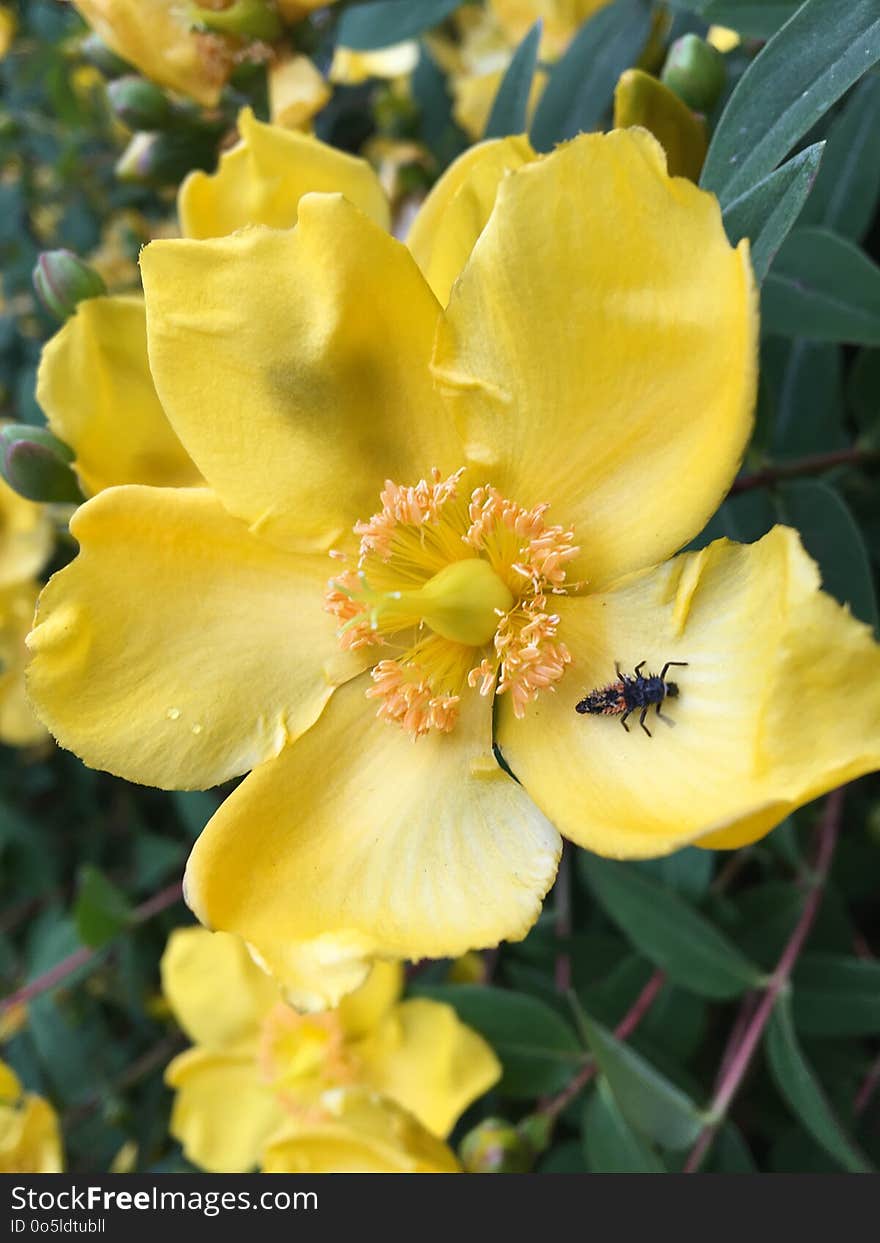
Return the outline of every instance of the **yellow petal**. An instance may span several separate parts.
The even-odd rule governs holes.
[[[51,520],[45,507],[21,497],[0,478],[0,588],[15,584],[30,578],[42,569],[52,550],[53,536]]]
[[[337,150],[309,136],[274,125],[259,122],[248,107],[239,116],[240,143],[221,156],[217,173],[191,172],[181,187],[178,203],[182,232],[189,238],[221,238],[249,224],[260,224],[285,230],[296,224],[299,201],[306,192],[339,192],[385,229],[389,227],[389,207],[379,181],[367,162]]]
[[[428,999],[413,999],[398,1005],[356,1049],[363,1067],[364,1082],[407,1109],[430,1131],[441,1138],[447,1136],[465,1109],[494,1085],[501,1076],[501,1067],[492,1049],[478,1034],[462,1023],[452,1007]]]
[[[26,656],[25,639],[32,622],[40,586],[31,581],[0,589],[0,742],[15,746],[28,746],[39,742],[47,737],[47,729],[37,718],[25,695],[24,671]]]
[[[57,1116],[46,1100],[32,1093],[24,1093],[17,1077],[9,1066],[0,1061],[0,1174],[27,1173],[60,1173],[65,1169]]]
[[[381,49],[365,51],[351,49],[337,45],[329,73],[330,82],[357,86],[370,78],[393,79],[406,76],[414,71],[419,61],[419,44],[414,41],[405,41]]]
[[[709,28],[706,38],[708,42],[719,51],[723,53],[730,52],[740,45],[741,37],[736,31],[722,26],[714,25]]]
[[[564,835],[600,855],[620,858],[661,856],[687,843],[728,847],[766,834],[792,810],[834,787],[880,766],[880,651],[869,630],[819,589],[819,574],[793,530],[779,526],[753,546],[722,541],[635,576],[602,594],[559,601],[560,630],[574,658],[557,696],[543,696],[518,722],[501,696],[498,739],[505,758],[532,797]],[[628,673],[643,659],[646,672],[660,673],[666,660],[687,661],[687,667],[668,671],[681,691],[661,709],[675,724],[671,728],[650,712],[647,738],[633,713],[627,734],[616,716],[577,715],[574,703],[592,689],[615,681],[615,660]]]
[[[428,366],[439,306],[407,250],[340,196],[315,194],[301,199],[297,228],[285,233],[256,228],[217,241],[157,241],[143,251],[151,364],[158,390],[174,428],[226,506],[274,541],[303,550],[325,549],[349,533],[353,523],[374,513],[385,477],[416,482],[436,466],[446,474],[462,465],[462,451],[450,419],[433,388]]]
[[[273,124],[293,129],[307,128],[313,117],[330,101],[332,93],[321,73],[307,56],[298,55],[269,63],[268,76],[270,114]]]
[[[368,979],[374,962],[371,946],[361,937],[350,933],[320,935],[303,941],[288,942],[278,947],[273,968],[268,964],[255,946],[249,945],[251,955],[282,982],[284,998],[296,1009],[305,1012],[322,1011],[342,1004],[347,996],[362,987]]]
[[[321,604],[327,561],[284,554],[251,535],[242,524],[228,516],[208,490],[127,488],[108,489],[79,509],[70,527],[82,550],[72,563],[52,578],[40,598],[35,628],[29,638],[28,690],[38,712],[60,743],[94,766],[141,783],[170,788],[206,788],[238,775],[274,754],[314,722],[331,693],[329,661],[337,671],[336,637]]]
[[[182,93],[207,106],[215,105],[232,66],[232,59],[221,40],[192,31],[184,15],[185,9],[178,0],[72,0],[73,5],[105,43],[120,56],[135,66],[147,77],[161,85]]]
[[[537,19],[543,20],[542,38],[540,52],[543,59],[555,59],[563,53],[581,25],[612,0],[490,0],[490,9],[513,45],[517,45]]]
[[[757,314],[746,243],[732,251],[725,236],[716,199],[683,180],[667,178],[662,149],[645,130],[581,136],[544,159],[525,166],[502,182],[492,216],[454,290],[437,338],[435,372],[455,403],[470,459],[485,465],[493,484],[524,507],[550,502],[552,521],[573,525],[582,554],[570,567],[569,580],[584,579],[593,587],[663,559],[700,530],[732,481],[752,425],[756,375]]]
[[[340,1002],[338,1012],[341,1025],[349,1039],[358,1039],[377,1027],[395,1005],[402,993],[404,980],[402,963],[377,960],[372,967],[363,985]]]
[[[257,1037],[260,1020],[279,999],[278,986],[251,958],[244,943],[238,938],[226,933],[213,933],[201,927],[183,927],[175,930],[170,936],[160,963],[162,991],[181,1027],[195,1043],[216,1049]]]
[[[136,296],[95,297],[80,303],[76,312],[44,347],[38,372],[37,397],[54,433],[75,451],[74,465],[87,492],[94,494],[111,485],[137,483],[159,486],[191,486],[200,483],[200,474],[168,423],[154,388],[147,356],[146,321],[143,300]]]
[[[274,1093],[260,1078],[255,1045],[241,1045],[237,1050],[221,1053],[194,1048],[176,1057],[166,1069],[165,1082],[176,1091],[170,1126],[171,1134],[180,1141],[188,1159],[208,1172],[245,1173],[258,1165],[266,1141],[283,1120],[284,1115]]]
[[[527,137],[519,136],[481,143],[470,148],[453,163],[440,178],[421,206],[408,235],[407,244],[441,305],[447,305],[452,286],[465,264],[492,211],[500,182],[507,173],[536,158]]]
[[[418,1124],[416,1120],[392,1102],[361,1089],[334,1089],[322,1095],[320,1114],[289,1119],[266,1147],[261,1169],[266,1173],[459,1173],[459,1166],[451,1150]]]
[[[670,174],[698,181],[708,146],[706,121],[690,110],[678,96],[655,77],[638,69],[630,69],[623,73],[615,90],[614,103],[614,128],[641,126],[650,131],[665,150]]]
[[[490,747],[491,702],[470,694],[454,733],[412,740],[401,729],[377,721],[362,678],[337,691],[318,724],[275,760],[260,766],[228,798],[197,841],[187,868],[187,898],[201,922],[240,934],[256,947],[269,968],[283,979],[285,945],[323,934],[345,933],[360,938],[359,949],[390,957],[439,957],[524,936],[538,915],[542,898],[554,878],[559,850],[559,836],[494,760]]]

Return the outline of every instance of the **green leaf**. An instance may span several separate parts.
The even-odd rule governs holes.
[[[660,1146],[675,1151],[691,1146],[708,1119],[687,1095],[662,1075],[638,1053],[615,1037],[611,1032],[582,1013],[581,1020],[585,1035],[598,1067],[607,1080],[609,1089],[620,1112],[632,1128]]]
[[[826,230],[815,228],[799,228],[790,234],[781,248],[763,286],[762,307],[763,332],[823,341],[869,345],[880,345],[880,268],[853,243]]]
[[[500,138],[524,133],[527,128],[527,112],[542,31],[542,23],[539,19],[531,28],[518,47],[500,83],[484,133],[484,139]]]
[[[849,0],[845,5],[829,4],[827,0],[808,0],[772,38],[748,68],[730,98],[717,127],[704,165],[701,184],[717,194],[723,206],[758,183],[774,168],[842,94],[880,58],[880,11],[876,0]]]
[[[451,1005],[463,1021],[482,1034],[496,1052],[503,1066],[503,1076],[498,1090],[509,1097],[526,1098],[559,1091],[567,1085],[584,1061],[584,1053],[572,1028],[548,1005],[528,995],[479,985],[413,987],[413,995],[426,996]]]
[[[870,438],[875,445],[880,441],[880,348],[861,350],[852,366],[847,387],[847,398],[855,416],[861,433]]]
[[[369,50],[380,49],[415,37],[443,21],[460,5],[461,0],[420,0],[416,5],[410,0],[376,0],[346,10],[341,16],[337,30],[337,44],[356,50]]]
[[[588,882],[604,910],[643,955],[667,972],[671,980],[687,990],[707,997],[721,999],[737,996],[760,983],[763,974],[716,928],[678,897],[634,867],[583,853],[580,861]]]
[[[749,38],[768,39],[778,31],[781,26],[791,18],[800,5],[801,0],[710,0],[700,6],[699,11],[708,23],[726,26]]]
[[[607,1081],[600,1076],[595,1091],[588,1096],[584,1110],[583,1143],[588,1169],[593,1173],[665,1173],[665,1167],[655,1152],[630,1126],[619,1110]]]
[[[781,459],[802,457],[843,448],[848,442],[843,425],[842,351],[839,346],[825,342],[798,341],[789,344],[776,398],[771,443],[773,456]]]
[[[776,1085],[786,1102],[815,1141],[847,1171],[859,1173],[872,1172],[870,1164],[847,1135],[831,1108],[822,1088],[799,1047],[792,1022],[788,998],[779,997],[766,1032],[765,1045],[768,1063]]]
[[[694,847],[686,847],[666,856],[656,859],[641,861],[635,864],[636,868],[656,878],[665,888],[673,890],[687,900],[698,902],[706,892],[710,884],[714,867],[715,856],[713,852]]]
[[[645,0],[618,0],[598,12],[581,27],[563,56],[554,67],[537,108],[532,124],[531,139],[536,151],[549,152],[558,143],[595,128],[611,104],[614,89],[622,73],[636,62],[648,38],[651,23],[650,4]]]
[[[731,244],[735,245],[744,237],[749,237],[752,263],[758,283],[763,281],[777,252],[800,215],[818,173],[825,144],[820,142],[799,153],[781,167],[735,198],[724,208],[723,219]]]
[[[749,1149],[740,1131],[734,1124],[728,1122],[721,1128],[712,1148],[706,1172],[728,1174],[759,1173]]]
[[[811,480],[799,480],[779,486],[778,501],[781,520],[797,528],[801,535],[806,549],[819,565],[825,589],[842,603],[849,604],[855,616],[877,628],[878,622],[877,606],[870,562],[860,530],[846,505],[837,492],[825,483]]]
[[[795,1027],[803,1035],[826,1037],[860,1037],[880,1034],[880,962],[841,955],[815,953],[802,957],[795,973],[792,1010]]]
[[[127,927],[131,914],[131,908],[124,894],[98,869],[89,864],[81,869],[79,889],[73,911],[73,916],[80,940],[86,945],[97,948],[111,940]]]
[[[800,223],[821,225],[854,241],[861,241],[870,227],[880,194],[880,161],[876,157],[877,136],[880,131],[880,76],[870,74],[857,85],[830,130],[823,164]]]

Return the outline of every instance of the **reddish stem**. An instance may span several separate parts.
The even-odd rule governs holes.
[[[0,1005],[0,1016],[15,1006],[23,1004],[55,988],[78,969],[98,958],[104,947],[97,949],[82,947],[33,980],[5,998]],[[180,882],[176,882],[151,897],[134,909],[127,927],[134,927],[144,923],[182,899],[182,886]]]
[[[801,914],[759,1001],[750,1018],[745,1018],[754,1002],[751,997],[746,998],[722,1059],[722,1067],[709,1113],[716,1119],[702,1131],[688,1157],[682,1172],[691,1173],[698,1171],[743,1080],[780,994],[786,986],[814,921],[822,900],[839,830],[844,798],[844,787],[829,795],[819,832],[812,887],[804,903]]]
[[[824,473],[838,466],[875,463],[880,459],[880,454],[875,450],[856,447],[852,447],[827,453],[810,456],[788,463],[765,467],[751,474],[741,476],[735,480],[730,490],[731,494],[737,494],[765,487],[771,487],[775,484],[786,480]]]

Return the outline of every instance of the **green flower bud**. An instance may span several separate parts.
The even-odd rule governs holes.
[[[131,66],[108,47],[98,35],[92,32],[85,36],[79,44],[80,53],[85,60],[103,73],[107,78],[114,78],[131,72]]]
[[[167,97],[159,87],[135,75],[126,75],[110,83],[107,88],[107,97],[115,117],[125,125],[134,130],[156,130],[165,128],[173,120],[173,110]]]
[[[116,173],[120,181],[151,186],[176,185],[192,169],[210,169],[216,160],[217,135],[214,131],[177,129],[169,131],[135,133],[116,165]]]
[[[32,274],[33,286],[42,305],[61,322],[65,321],[74,311],[80,301],[106,294],[107,290],[102,277],[71,251],[64,249],[41,252]]]
[[[7,424],[0,429],[0,474],[14,491],[29,500],[43,502],[81,502],[83,498],[76,476],[70,465],[74,456],[70,448],[45,428],[22,424]]]
[[[505,1120],[493,1118],[479,1124],[464,1137],[459,1148],[459,1156],[467,1173],[525,1173],[531,1170],[534,1159],[534,1150],[513,1125]]]
[[[265,0],[233,0],[224,8],[203,7],[199,0],[189,0],[185,10],[191,21],[200,28],[218,33],[238,35],[269,42],[277,40],[283,33],[282,23],[274,5]]]
[[[682,99],[691,109],[707,114],[715,105],[724,87],[726,79],[726,68],[723,54],[691,32],[678,39],[672,44],[661,74],[661,81]]]

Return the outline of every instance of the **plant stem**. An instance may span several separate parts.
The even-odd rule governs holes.
[[[814,455],[790,462],[763,468],[751,474],[741,476],[735,480],[730,489],[730,494],[737,494],[765,487],[771,487],[775,484],[787,480],[824,473],[839,466],[875,464],[880,460],[880,451],[856,446],[827,453]]]
[[[625,1040],[632,1034],[646,1016],[666,981],[665,971],[657,969],[651,977],[624,1017],[614,1030],[618,1039]],[[535,1111],[548,1118],[555,1120],[589,1083],[596,1073],[596,1066],[591,1058],[561,1092],[546,1101]]]
[[[683,1173],[693,1173],[698,1171],[744,1078],[780,994],[786,987],[820,906],[839,831],[845,791],[844,786],[829,795],[820,826],[811,887],[796,925],[754,1011],[748,1014],[754,1003],[752,997],[746,997],[722,1059],[721,1070],[709,1112],[714,1120],[701,1132],[684,1166]]]
[[[0,1016],[14,1007],[28,1002],[39,996],[56,988],[72,974],[82,967],[97,959],[105,947],[98,948],[82,947],[33,980],[5,998],[0,1004]],[[174,883],[160,891],[134,909],[127,928],[139,926],[183,899],[181,882]]]

